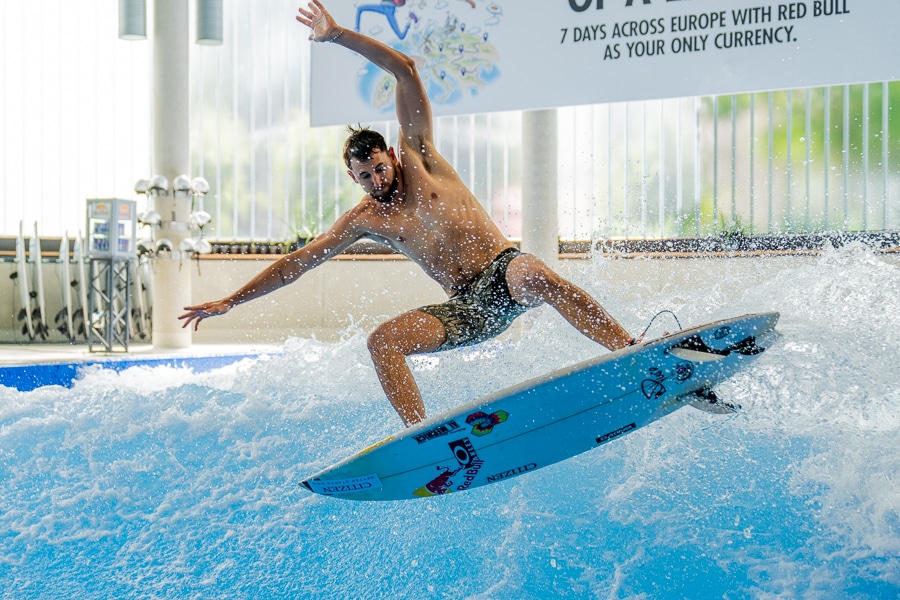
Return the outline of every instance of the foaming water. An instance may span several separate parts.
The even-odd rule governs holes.
[[[567,274],[598,296],[631,331],[638,332],[658,309],[674,309],[685,326],[749,312],[779,309],[782,338],[749,368],[721,386],[721,394],[745,407],[737,416],[718,417],[687,408],[602,448],[507,482],[444,497],[395,503],[357,503],[311,495],[296,485],[303,477],[399,429],[399,421],[385,402],[367,354],[363,332],[334,343],[291,338],[280,356],[244,362],[204,374],[169,368],[132,368],[120,373],[91,369],[70,389],[52,386],[25,393],[0,387],[0,579],[4,598],[518,598],[745,597],[888,598],[900,595],[900,391],[895,378],[900,359],[900,271],[894,263],[852,246],[768,275],[764,261],[752,272],[739,260],[715,262],[716,278],[697,286],[660,281],[653,289],[608,290],[590,283],[602,260],[580,264]],[[597,354],[597,350],[546,308],[528,313],[511,333],[476,348],[417,358],[414,366],[431,415],[459,403]]]

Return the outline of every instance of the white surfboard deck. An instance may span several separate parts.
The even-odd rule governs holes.
[[[143,256],[138,262],[138,278],[141,284],[144,319],[144,330],[148,339],[152,339],[153,317],[152,319],[153,303],[153,260],[148,256]]]
[[[609,442],[650,423],[697,399],[693,392],[707,390],[749,364],[764,348],[757,343],[761,336],[773,335],[779,313],[760,313],[714,322],[613,352],[475,400],[446,413],[434,417],[375,444],[301,482],[314,493],[353,500],[403,500],[453,493],[527,474]]]
[[[148,340],[151,339],[150,320],[150,315],[148,308],[146,284],[147,272],[149,268],[150,259],[145,256],[139,256],[134,265],[134,273],[132,279],[132,297],[135,307],[133,308],[131,317],[133,322],[135,335],[140,338]]]

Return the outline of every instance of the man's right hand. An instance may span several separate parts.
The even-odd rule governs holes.
[[[298,8],[300,15],[296,17],[297,21],[309,27],[312,31],[309,39],[313,41],[324,42],[334,41],[343,32],[319,0],[312,0],[308,5],[309,9]]]
[[[198,329],[200,322],[205,318],[222,315],[228,312],[231,307],[227,302],[220,300],[205,303],[200,305],[183,307],[187,312],[177,318],[184,321],[182,328],[189,327],[193,321],[194,324],[194,332]]]

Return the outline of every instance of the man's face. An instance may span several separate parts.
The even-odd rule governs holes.
[[[374,150],[369,158],[365,160],[359,160],[351,157],[349,174],[353,180],[361,186],[364,192],[381,202],[389,202],[398,188],[397,163],[393,148],[389,148],[386,153],[378,149]]]

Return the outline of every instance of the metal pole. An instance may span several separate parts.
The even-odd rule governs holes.
[[[171,183],[179,175],[190,175],[189,72],[189,6],[184,0],[155,0],[154,5],[153,97],[153,173],[164,175]],[[179,243],[190,236],[189,227],[190,195],[171,191],[169,195],[157,198],[157,210],[162,215],[159,237],[171,240],[173,249],[169,256],[157,256],[154,263],[153,310],[153,346],[168,348],[185,348],[191,345],[191,331],[183,328],[177,318],[184,306],[191,304],[191,281],[189,269],[181,268],[182,258],[178,254]]]
[[[523,185],[522,202],[523,233],[522,250],[534,254],[549,264],[556,263],[559,254],[557,173],[558,167],[557,116],[556,110],[548,109],[524,112],[522,124],[523,151],[522,180]]]

